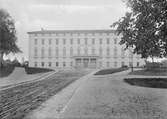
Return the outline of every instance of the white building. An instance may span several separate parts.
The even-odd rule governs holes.
[[[133,64],[133,66],[140,66],[144,64],[144,60],[139,57],[141,56],[134,55],[128,50],[125,51],[123,46],[118,44],[121,38],[121,36],[117,36],[114,34],[114,30],[40,30],[42,31],[38,31],[28,32],[29,36],[29,66],[32,67],[39,67],[62,68],[115,68],[120,67],[125,65],[130,66]]]

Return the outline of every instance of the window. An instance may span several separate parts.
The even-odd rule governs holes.
[[[70,43],[72,46],[73,42],[73,39],[70,39]]]
[[[121,65],[122,67],[125,66],[125,62],[121,62]]]
[[[102,44],[102,39],[99,39],[100,44]]]
[[[139,67],[139,62],[137,62],[137,67]]]
[[[51,58],[52,56],[52,50],[49,46],[48,53],[48,57]]]
[[[73,62],[71,61],[70,65],[71,63],[71,66],[73,66]]]
[[[71,46],[70,51],[70,56],[74,55],[73,54],[73,48]]]
[[[78,53],[76,54],[80,55],[80,49],[79,47],[77,51]]]
[[[131,62],[129,62],[129,67],[132,67],[133,65],[133,63]]]
[[[63,67],[67,66],[66,65],[66,62],[63,62]]]
[[[110,50],[108,46],[107,50],[107,54],[105,55],[110,56]]]
[[[41,65],[43,68],[45,63],[43,61],[42,63],[41,61]]]
[[[37,67],[37,62],[35,62],[34,65],[34,67]]]
[[[51,67],[52,65],[51,61],[50,63],[49,61],[48,66]]]
[[[85,45],[87,45],[88,41],[86,37],[85,40]]]
[[[44,45],[44,39],[42,39],[42,45]]]
[[[117,67],[117,62],[114,62],[114,67]]]
[[[118,48],[114,47],[114,58],[117,58],[117,49]]]
[[[78,39],[78,44],[80,44],[80,39]]]
[[[66,39],[63,39],[63,43],[65,46],[66,42]]]
[[[41,50],[41,57],[44,58],[45,56],[45,49],[43,47]]]
[[[101,47],[100,47],[99,51],[99,55],[102,56],[103,55],[103,51]]]
[[[100,69],[102,66],[102,62],[100,60],[99,65]]]
[[[38,34],[34,34],[34,36],[38,36]]]
[[[117,44],[117,38],[114,38],[114,44]]]
[[[60,44],[59,43],[59,39],[56,39],[56,45]]]
[[[92,55],[95,55],[95,50],[96,49],[92,48]]]
[[[88,50],[89,49],[85,48],[85,55],[88,55]]]
[[[107,67],[110,67],[110,62],[108,62],[106,63]]]
[[[34,57],[37,57],[38,55],[38,50],[35,46],[34,53]]]
[[[59,65],[58,61],[57,63],[56,61],[56,67],[60,66]]]
[[[52,34],[50,33],[47,35],[52,36]]]
[[[133,58],[133,54],[132,51],[129,50],[129,58]]]
[[[49,39],[49,45],[53,44],[52,43],[52,39]]]
[[[107,38],[107,44],[110,44],[110,40],[111,39]]]
[[[56,47],[55,56],[58,57],[59,55],[59,51],[58,47]]]
[[[92,44],[95,44],[95,39],[93,37],[92,42]]]
[[[34,43],[35,42],[34,44],[37,45],[37,41],[39,40],[35,39]]]
[[[121,57],[124,58],[125,58],[125,52],[124,48],[121,48]]]
[[[66,48],[64,46],[63,51],[63,55],[65,58],[66,54]]]

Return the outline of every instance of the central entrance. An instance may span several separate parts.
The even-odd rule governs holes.
[[[97,64],[98,56],[75,56],[73,57],[75,62],[75,67],[78,68],[96,68],[97,66]]]

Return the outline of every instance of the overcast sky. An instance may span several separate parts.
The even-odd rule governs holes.
[[[23,52],[23,54],[21,54],[27,58],[28,58],[28,37],[27,32],[30,31],[40,30],[42,28],[49,30],[68,29],[110,29],[110,25],[124,15],[127,10],[125,3],[122,2],[122,0],[0,0],[0,8],[2,8],[6,9],[9,13],[15,20],[15,24],[17,32],[18,42],[19,47],[20,47]]]

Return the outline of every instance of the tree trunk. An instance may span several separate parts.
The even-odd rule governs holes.
[[[3,66],[3,54],[5,53],[1,52],[0,53],[0,68],[4,67]]]

